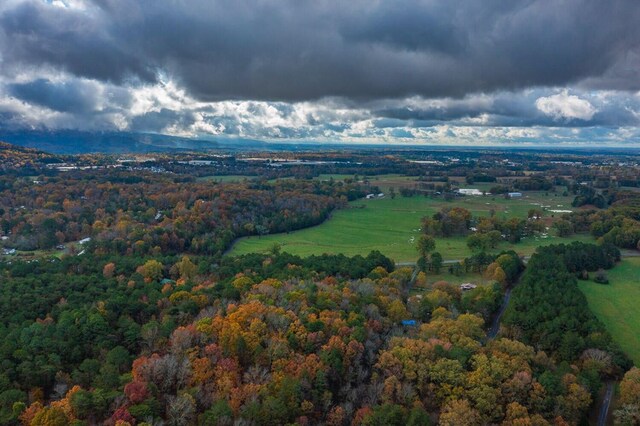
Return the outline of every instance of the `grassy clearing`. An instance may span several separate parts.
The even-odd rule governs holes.
[[[473,283],[481,286],[490,284],[494,281],[485,279],[480,273],[465,273],[459,276],[451,274],[447,271],[447,266],[445,266],[439,274],[427,273],[427,283],[425,288],[416,286],[411,289],[411,294],[419,294],[423,293],[430,288],[430,286],[439,281],[444,281],[456,285],[464,283]]]
[[[12,258],[19,260],[29,260],[54,257],[61,259],[65,253],[65,250],[55,250],[45,250],[23,251],[17,251],[15,256]],[[13,257],[5,257],[5,259],[10,259]]]
[[[0,257],[0,260],[12,260],[12,259],[24,261],[46,259],[54,257],[60,259],[68,255],[74,255],[83,250],[83,246],[78,241],[64,242],[65,249],[60,249],[56,248],[52,249],[22,250],[17,250],[15,255]]]
[[[416,177],[394,174],[389,174],[387,175],[368,176],[367,179],[370,183],[370,184],[378,186],[382,191],[387,192],[393,187],[397,192],[400,188],[405,187],[411,188],[415,186],[417,182]]]
[[[633,360],[636,365],[640,365],[640,312],[637,307],[640,300],[640,258],[626,258],[612,270],[608,271],[610,285],[601,285],[588,280],[579,283],[580,288],[586,296],[590,307],[597,317],[604,323],[608,330],[626,353]]]
[[[286,234],[279,234],[260,237],[250,237],[238,241],[230,254],[241,254],[253,252],[266,252],[276,243],[280,244],[284,251],[303,256],[326,253],[342,253],[346,255],[366,254],[372,250],[378,250],[398,262],[414,261],[417,256],[415,248],[415,241],[420,235],[421,218],[433,214],[443,207],[461,206],[467,208],[476,215],[489,215],[491,210],[504,217],[526,217],[528,210],[535,207],[545,206],[549,209],[570,210],[571,198],[553,194],[531,192],[519,199],[507,199],[489,196],[466,197],[450,202],[422,197],[402,197],[355,201],[351,203],[349,208],[336,211],[331,219],[318,226]],[[440,251],[445,259],[461,259],[471,254],[467,247],[465,238],[457,238],[438,239],[436,250]],[[513,249],[523,255],[531,254],[539,245],[571,241],[550,236],[546,239],[538,238],[526,239],[516,245],[504,243],[498,249]],[[590,236],[578,236],[572,239],[589,240]],[[395,181],[401,176],[387,177]],[[548,212],[548,217],[560,214]]]

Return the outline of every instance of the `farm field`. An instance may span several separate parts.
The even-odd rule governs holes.
[[[640,258],[626,258],[611,270],[607,272],[610,284],[605,286],[591,281],[579,281],[579,286],[587,298],[589,306],[594,313],[605,325],[607,329],[629,357],[633,360],[636,365],[640,365],[640,313],[637,308],[640,297]]]
[[[390,174],[386,175],[368,176],[366,178],[370,184],[378,186],[383,192],[388,192],[391,187],[395,188],[396,192],[403,187],[414,187],[417,181],[415,176],[409,176],[394,174]]]
[[[278,234],[259,237],[250,237],[238,240],[230,252],[233,255],[254,252],[266,252],[276,243],[280,244],[284,251],[303,256],[326,253],[342,253],[346,255],[366,254],[372,250],[378,250],[398,262],[416,261],[415,241],[420,235],[421,218],[431,215],[446,206],[452,207],[459,206],[467,208],[475,215],[489,215],[492,209],[496,215],[507,217],[526,217],[529,209],[545,206],[549,209],[570,210],[571,197],[564,197],[554,194],[547,195],[541,192],[529,192],[522,198],[516,199],[488,196],[466,197],[452,201],[439,200],[423,197],[402,197],[352,201],[349,208],[336,211],[331,219],[320,225],[286,234]],[[515,246],[504,242],[498,249],[513,249],[523,255],[531,254],[540,245],[578,240],[590,240],[591,236],[583,235],[576,236],[571,239],[561,239],[550,234],[545,238],[535,238],[525,239]],[[437,239],[436,250],[442,253],[445,260],[461,259],[471,254],[463,237]],[[546,216],[559,215],[548,211]],[[400,177],[392,177],[394,181]]]

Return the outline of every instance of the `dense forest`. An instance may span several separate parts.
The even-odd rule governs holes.
[[[584,417],[604,379],[622,376],[630,364],[589,311],[575,284],[575,270],[611,267],[617,254],[614,249],[572,245],[543,248],[532,258],[516,289],[504,331],[495,339],[486,339],[485,322],[499,306],[504,287],[480,287],[468,293],[444,282],[437,283],[423,296],[410,295],[411,268],[395,268],[390,260],[375,252],[367,257],[317,256],[304,259],[274,250],[270,255],[250,255],[213,265],[208,257],[166,257],[143,259],[127,256],[74,257],[34,266],[17,262],[3,267],[0,299],[6,304],[21,302],[21,311],[2,306],[0,417],[5,424],[158,424],[230,424],[236,421],[261,424],[447,424],[577,424]],[[405,319],[415,319],[416,325],[402,325]],[[587,250],[589,259],[574,259]]]

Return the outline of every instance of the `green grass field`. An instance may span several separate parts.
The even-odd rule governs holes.
[[[598,284],[591,281],[584,281],[579,283],[580,288],[586,296],[591,309],[603,323],[628,356],[633,360],[636,365],[640,365],[640,312],[637,305],[640,300],[640,258],[627,258],[607,273],[611,284],[607,285]]]
[[[342,253],[346,255],[366,254],[372,250],[378,250],[398,262],[415,261],[417,254],[415,248],[415,241],[420,235],[421,218],[433,214],[445,206],[459,206],[467,208],[476,215],[488,215],[492,208],[498,215],[509,217],[526,217],[528,210],[543,205],[551,209],[569,210],[571,198],[541,193],[529,193],[519,199],[507,199],[489,196],[467,197],[450,202],[422,197],[401,197],[353,201],[349,208],[336,211],[331,219],[318,226],[290,233],[240,239],[229,253],[233,255],[254,252],[266,252],[276,243],[280,244],[284,251],[303,256],[326,253]],[[445,259],[461,259],[471,254],[463,237],[437,239],[437,249]],[[498,249],[513,249],[524,255],[531,254],[538,246],[555,242],[570,241],[549,235],[547,239],[539,238],[526,239],[516,245],[504,243]],[[589,240],[590,236],[577,236],[571,239]],[[395,180],[400,177],[388,177]],[[548,211],[547,216],[554,215]]]

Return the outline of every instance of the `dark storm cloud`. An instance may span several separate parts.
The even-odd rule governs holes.
[[[384,5],[380,4],[375,7],[362,9],[361,14],[356,18],[349,16],[340,26],[340,32],[348,40],[369,44],[377,43],[404,50],[417,51],[431,51],[446,54],[455,54],[463,52],[468,42],[463,31],[459,29],[455,17],[456,11],[454,2],[439,2],[421,3],[418,9],[412,7],[416,2],[399,1],[395,4]]]
[[[401,101],[395,102],[391,101],[381,102],[387,105],[381,109],[374,109],[373,114],[378,117],[398,120],[402,122],[411,121],[420,126],[426,126],[444,122],[458,122],[469,119],[476,119],[483,115],[488,115],[492,117],[492,122],[487,124],[516,125],[548,124],[552,123],[552,119],[546,116],[536,109],[534,104],[536,99],[547,92],[533,91],[528,94],[510,92],[478,97],[472,96],[460,99],[451,99],[425,100],[421,102],[413,102],[419,105],[409,105]]]
[[[112,31],[112,21],[118,17],[54,7],[42,1],[35,1],[16,2],[14,7],[6,9],[0,14],[0,46],[2,53],[5,71],[16,73],[25,68],[52,66],[71,73],[77,76],[113,82],[121,83],[129,79],[140,79],[152,82],[155,78],[155,66],[151,58],[145,56],[140,52],[131,50],[128,41]]]
[[[96,0],[85,10],[52,7],[39,0],[14,2],[0,12],[1,43],[4,68],[51,66],[80,76],[114,82],[136,80],[153,82],[164,73],[184,85],[194,97],[203,100],[237,99],[300,100],[336,96],[358,99],[395,98],[412,95],[457,97],[474,92],[489,92],[539,86],[562,86],[583,81],[593,87],[632,90],[640,88],[638,69],[627,66],[637,57],[640,34],[640,2],[633,0],[501,1],[452,0],[439,2],[420,0],[379,1],[353,0],[347,2],[299,0],[201,0],[179,1],[157,0]]]
[[[98,95],[95,91],[95,86],[78,82],[72,83],[68,82],[57,84],[45,79],[39,79],[28,83],[16,84],[12,84],[8,86],[8,90],[9,94],[25,102],[45,107],[49,109],[61,112],[84,113],[94,110],[98,102]]]

